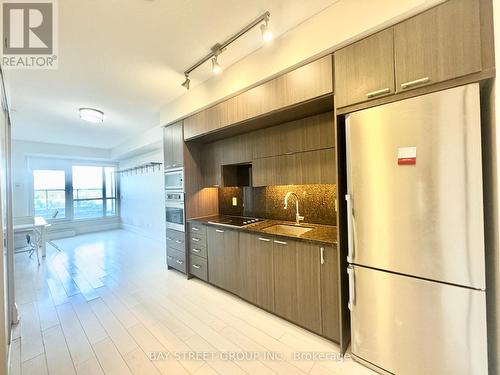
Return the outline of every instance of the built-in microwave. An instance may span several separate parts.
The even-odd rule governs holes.
[[[170,169],[166,171],[165,172],[165,189],[168,190],[184,190],[184,172],[183,168],[177,168],[175,169]]]
[[[166,199],[165,207],[166,213],[166,224],[167,228],[185,232],[185,217],[184,196],[184,192],[179,190],[177,191],[172,190],[165,193]]]

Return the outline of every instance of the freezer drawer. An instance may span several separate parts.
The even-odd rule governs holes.
[[[349,171],[348,183],[352,209],[349,216],[351,232],[350,263],[485,290],[483,203],[479,90],[477,83],[455,88],[349,114],[347,122],[348,167]]]
[[[362,267],[354,266],[350,268],[352,353],[358,357],[392,373],[408,375],[433,375],[452,374],[456,375],[487,374],[487,342],[485,292],[472,289],[444,284]]]

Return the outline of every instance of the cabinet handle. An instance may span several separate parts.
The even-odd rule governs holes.
[[[175,261],[179,264],[183,264],[184,262],[180,260]]]
[[[179,244],[183,243],[182,242],[181,240],[176,240],[175,242]]]
[[[220,233],[224,233],[224,230],[216,229],[216,232]]]
[[[320,250],[320,262],[322,266],[325,262],[324,255],[324,247],[321,247]]]
[[[192,227],[192,230],[194,231],[198,231],[200,230],[196,227]]]
[[[194,251],[196,253],[200,253],[201,251],[201,250],[194,248],[191,250]]]
[[[202,267],[196,264],[193,264],[193,266],[195,269],[199,269]]]
[[[287,245],[287,242],[282,241],[274,240],[274,243],[282,245]]]
[[[270,242],[272,240],[265,238],[259,237],[258,240],[266,242]]]
[[[385,88],[383,89],[367,93],[366,96],[367,98],[371,98],[385,94],[390,93],[390,88]]]
[[[174,239],[170,237],[165,238],[169,241],[172,241]]]
[[[191,241],[198,242],[200,241],[200,239],[194,237],[190,238],[193,240]]]
[[[168,260],[172,260],[173,259],[172,256],[167,256],[167,257]]]
[[[401,84],[401,88],[403,89],[407,89],[412,87],[418,85],[424,84],[430,81],[430,79],[429,77],[426,77],[407,82]]]

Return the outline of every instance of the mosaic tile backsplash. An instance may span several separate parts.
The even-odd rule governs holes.
[[[219,188],[219,213],[223,215],[244,216],[259,217],[276,220],[280,220],[295,221],[295,197],[290,197],[287,211],[284,208],[284,198],[287,192],[292,191],[296,193],[299,197],[299,211],[301,215],[305,217],[304,222],[328,225],[336,225],[335,199],[336,197],[336,185],[326,184],[316,184],[312,185],[290,185],[259,187],[241,187]],[[232,198],[237,197],[237,206],[232,206]]]

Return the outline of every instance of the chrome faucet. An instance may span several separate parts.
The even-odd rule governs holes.
[[[296,199],[296,224],[299,225],[300,225],[300,221],[304,220],[304,216],[300,216],[299,211],[299,199],[296,193],[294,192],[288,192],[285,197],[284,204],[284,209],[287,209],[288,205],[288,201],[289,197],[293,195]]]

